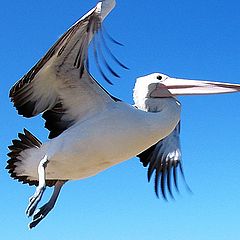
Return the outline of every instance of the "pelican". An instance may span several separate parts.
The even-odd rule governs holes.
[[[33,228],[51,211],[55,204],[62,187],[67,181],[87,178],[95,175],[104,170],[138,155],[143,165],[148,168],[148,180],[155,172],[155,191],[158,196],[160,188],[164,198],[167,199],[166,188],[172,197],[172,180],[177,190],[177,169],[182,172],[179,130],[181,106],[176,96],[185,95],[214,94],[240,92],[240,85],[227,83],[173,78],[160,73],[155,73],[137,78],[134,90],[134,106],[124,102],[109,94],[89,72],[88,63],[88,49],[97,34],[102,34],[101,30],[102,22],[115,6],[115,0],[102,0],[91,10],[79,20],[65,33],[59,39],[36,65],[14,85],[10,91],[10,98],[19,114],[29,118],[41,114],[45,121],[45,126],[50,132],[48,141],[43,143],[26,129],[18,135],[19,139],[13,140],[8,153],[9,158],[7,168],[12,178],[16,179],[21,182],[36,186],[36,191],[29,201],[26,214],[33,219],[28,227]],[[49,201],[37,210],[37,206],[47,186],[55,188]],[[95,61],[103,77],[110,83],[110,79],[104,73],[101,68],[98,59],[102,52],[97,42],[94,46]],[[117,75],[105,61],[106,68],[116,77]],[[113,55],[114,61],[124,67]]]

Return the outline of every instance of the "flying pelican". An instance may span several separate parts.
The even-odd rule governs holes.
[[[172,78],[160,73],[156,73],[141,77],[137,79],[134,90],[134,107],[112,96],[98,84],[97,80],[88,71],[88,49],[96,34],[101,34],[101,23],[115,6],[115,0],[103,0],[73,25],[50,49],[43,58],[39,60],[35,66],[14,85],[10,91],[10,97],[19,114],[29,118],[43,113],[42,117],[46,120],[45,126],[50,132],[49,141],[42,143],[26,129],[18,135],[19,139],[12,141],[7,168],[11,176],[21,182],[37,186],[34,194],[30,199],[26,214],[34,218],[28,227],[33,228],[49,213],[54,206],[64,183],[70,180],[82,179],[93,176],[102,171],[135,156],[139,157],[144,166],[148,166],[148,179],[155,171],[155,190],[157,195],[160,188],[164,198],[166,198],[165,187],[172,197],[171,184],[171,172],[177,190],[177,168],[182,172],[181,155],[179,140],[179,126],[181,106],[177,99],[178,95],[212,94],[238,92],[240,91],[240,85],[236,84]],[[47,186],[55,188],[49,201],[38,210],[36,208]],[[105,80],[110,81],[103,72],[97,59],[102,53],[98,43],[93,46],[96,63]],[[105,65],[112,75],[118,76],[105,61]],[[124,67],[113,55],[115,61]]]

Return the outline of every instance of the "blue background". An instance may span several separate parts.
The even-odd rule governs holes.
[[[166,202],[155,197],[152,184],[147,183],[146,171],[135,157],[94,177],[80,181],[69,182],[64,187],[56,207],[36,229],[29,231],[27,225],[30,220],[24,214],[28,199],[35,190],[10,179],[5,169],[7,148],[24,126],[43,141],[47,139],[47,130],[43,128],[44,123],[40,116],[30,120],[18,116],[8,97],[9,89],[47,50],[68,27],[95,5],[96,1],[77,0],[5,1],[1,2],[0,15],[0,94],[1,98],[0,111],[1,115],[0,154],[1,158],[0,167],[0,235],[2,240],[23,239],[29,240],[36,239],[48,240],[53,239],[61,240],[70,239],[98,240],[107,239],[126,240],[130,239],[147,240],[165,239],[170,240],[235,240],[240,238],[239,218],[240,180],[240,136],[240,94],[210,96],[180,97],[182,105],[182,124],[181,133],[184,167],[187,180],[193,191],[193,195],[188,194],[183,185],[180,184],[182,194],[176,197],[176,201]],[[104,23],[109,33],[126,46],[121,47],[110,44],[113,51],[131,70],[127,71],[119,70],[122,78],[114,81],[114,87],[100,81],[110,92],[127,102],[132,103],[132,90],[136,77],[154,72],[161,72],[174,77],[179,77],[240,83],[240,2],[236,0],[204,0],[200,1],[178,0],[133,0],[129,1],[118,1],[117,6]],[[47,201],[51,193],[49,188],[43,200]]]

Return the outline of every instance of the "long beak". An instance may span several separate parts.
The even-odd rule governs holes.
[[[240,92],[240,84],[235,84],[219,82],[215,82],[196,80],[181,79],[175,78],[167,78],[167,79],[159,83],[156,88],[151,94],[151,97],[165,97],[181,95],[197,95],[218,94]]]

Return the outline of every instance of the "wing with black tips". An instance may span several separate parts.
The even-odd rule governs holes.
[[[79,20],[68,30],[60,38],[50,49],[43,58],[39,60],[35,66],[14,85],[10,91],[10,97],[19,114],[25,117],[33,117],[43,112],[43,117],[46,121],[45,127],[50,130],[50,139],[57,136],[76,122],[86,118],[90,115],[103,110],[109,102],[116,101],[116,98],[113,97],[104,89],[100,85],[91,75],[88,71],[88,51],[90,43],[101,30],[102,18],[101,14],[102,8],[101,1],[97,6],[90,11]],[[97,53],[102,50],[94,40],[94,44],[95,60],[101,72],[104,73],[100,66]],[[104,62],[111,74],[118,76],[111,67]],[[105,80],[110,83],[109,79],[105,76]]]
[[[138,155],[144,167],[148,167],[148,182],[151,178],[155,172],[155,192],[158,198],[159,196],[159,188],[161,191],[162,195],[165,200],[167,200],[167,191],[172,198],[174,198],[172,188],[173,185],[178,193],[178,184],[177,175],[178,169],[181,174],[185,183],[185,180],[182,166],[180,140],[179,136],[180,132],[180,122],[171,134],[166,137],[148,149]]]

